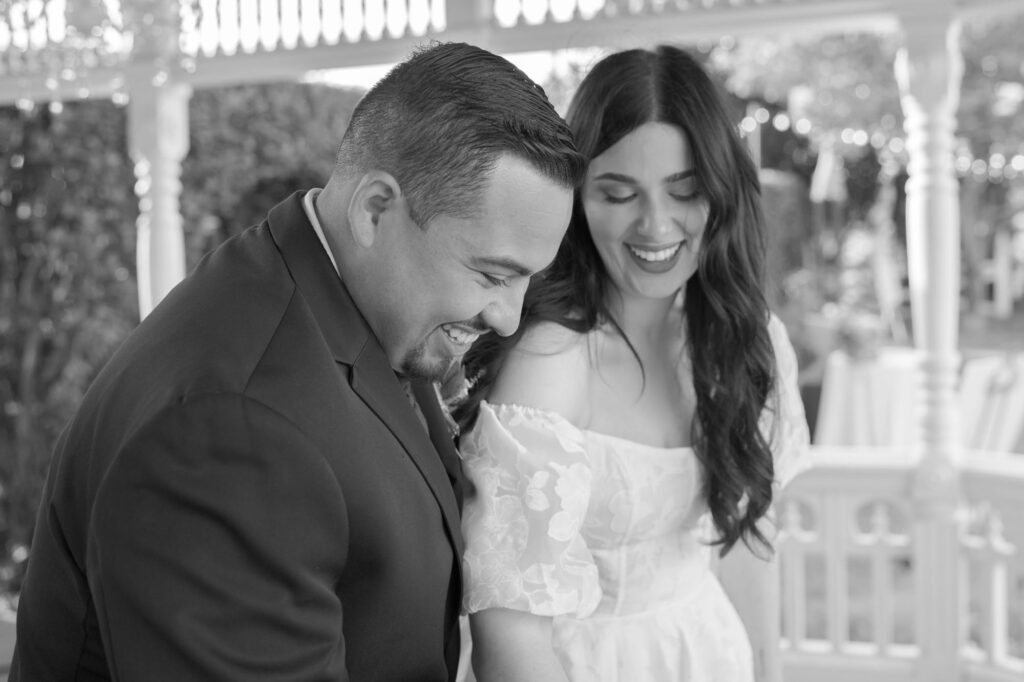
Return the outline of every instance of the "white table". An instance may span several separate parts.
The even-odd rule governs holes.
[[[918,368],[921,352],[909,347],[883,347],[873,359],[855,360],[841,350],[832,351],[826,359],[814,441],[818,445],[904,447],[914,446],[919,416]],[[957,388],[957,400],[962,444],[969,449],[1024,453],[1024,353],[1008,354],[993,353],[965,358]]]
[[[852,358],[842,350],[833,350],[827,358],[822,381],[822,389],[815,431],[815,444],[854,446],[909,446],[913,444],[917,420],[917,376],[916,369],[920,356],[916,349],[904,347],[885,347],[880,349],[876,357],[862,360]]]

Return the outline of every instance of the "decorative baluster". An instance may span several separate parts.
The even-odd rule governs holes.
[[[430,4],[428,0],[409,0],[408,5],[407,35],[421,36],[430,29]]]
[[[297,10],[300,40],[301,45],[305,47],[314,47],[323,41],[323,23],[319,0],[301,0]]]
[[[219,0],[221,11],[221,18],[220,43],[222,53],[229,55],[234,54],[238,51],[241,43],[240,15],[245,12],[245,7],[239,7],[239,0]]]
[[[322,11],[323,33],[325,42],[330,45],[335,45],[339,43],[343,34],[342,0],[324,0]]]
[[[12,35],[12,45],[23,54],[27,53],[29,46],[29,39],[25,14],[25,8],[21,5],[12,5],[9,9],[8,17]]]
[[[784,611],[785,630],[783,634],[789,641],[790,647],[794,650],[798,650],[806,639],[807,604],[806,595],[806,547],[799,504],[794,500],[788,500],[783,507],[781,519],[781,530],[779,541],[781,548],[782,607]]]
[[[258,4],[259,8],[258,19],[259,24],[260,46],[260,50],[266,52],[270,52],[274,50],[279,41],[279,23],[277,17],[277,4],[276,0],[259,0]]]
[[[259,2],[247,2],[243,1],[239,3],[237,22],[239,33],[239,45],[242,51],[249,54],[256,52],[260,44],[259,37]]]
[[[405,0],[381,0],[384,2],[386,21],[386,35],[392,38],[400,38],[408,33],[408,7]]]
[[[297,30],[296,47],[309,47],[316,44],[316,37],[313,33],[311,18],[314,13],[309,10],[310,0],[296,0],[295,7],[295,13]]]
[[[208,57],[214,56],[217,52],[219,41],[218,10],[216,0],[200,0],[200,16],[198,28],[199,32],[199,49],[202,54]]]
[[[553,10],[554,0],[544,0],[544,4],[545,10],[540,21],[541,24],[552,24],[558,22]]]
[[[827,636],[835,651],[841,651],[847,639],[847,624],[849,620],[849,592],[847,572],[847,550],[850,543],[849,532],[851,515],[853,511],[848,499],[842,496],[828,499],[824,503],[823,516],[827,609]]]
[[[363,0],[364,32],[365,38],[372,41],[377,41],[382,39],[386,30],[386,17],[384,4],[385,0]]]
[[[988,629],[991,637],[985,646],[991,660],[998,664],[1006,661],[1009,651],[1008,645],[1009,633],[1009,603],[1008,584],[1009,580],[1008,559],[1017,549],[1004,538],[1001,516],[993,510],[988,516],[985,536],[988,553],[990,559],[988,604],[989,616]]]
[[[280,0],[280,29],[281,41],[280,45],[284,48],[290,50],[298,47],[301,36],[301,28],[299,16],[299,0]]]
[[[45,12],[46,6],[40,3],[36,8],[36,12],[30,23],[29,35],[31,48],[37,50],[42,50],[46,48],[48,43],[48,37],[47,24]],[[27,7],[33,7],[30,3]]]
[[[329,22],[328,15],[333,12],[337,12],[337,0],[313,0],[313,6],[316,19],[316,25],[317,29],[315,46],[331,45],[337,42],[335,30],[333,26],[329,27]]]
[[[344,37],[347,42],[352,43],[359,41],[362,37],[364,32],[364,24],[362,8],[362,0],[342,0],[342,25]]]
[[[892,561],[893,559],[891,521],[888,505],[882,502],[875,502],[871,518],[871,526],[874,543],[872,554],[872,582],[874,639],[880,654],[886,654],[892,643],[894,630]]]
[[[442,31],[447,25],[447,4],[446,0],[428,0],[428,4],[430,17],[429,30],[434,31]],[[487,12],[485,25],[489,27],[493,22],[493,0],[489,0],[486,5]]]

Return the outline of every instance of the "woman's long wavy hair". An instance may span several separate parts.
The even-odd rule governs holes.
[[[770,545],[755,523],[768,511],[772,499],[773,459],[758,419],[774,386],[775,358],[767,327],[769,312],[763,292],[764,235],[757,172],[726,110],[720,91],[699,63],[684,50],[662,45],[654,50],[630,50],[611,55],[598,62],[578,88],[566,116],[579,150],[589,162],[646,122],[661,122],[677,127],[689,141],[701,194],[708,203],[709,213],[699,253],[697,273],[685,285],[686,348],[691,357],[697,402],[692,441],[706,472],[706,494],[723,555],[741,538],[753,549],[752,539],[770,552]],[[552,265],[533,279],[526,293],[519,330],[512,337],[484,336],[465,358],[466,376],[476,377],[468,398],[455,412],[463,428],[469,428],[507,354],[525,331],[540,321],[552,321],[584,334],[601,324],[610,324],[622,334],[607,308],[609,278],[593,242],[578,190],[571,224]]]

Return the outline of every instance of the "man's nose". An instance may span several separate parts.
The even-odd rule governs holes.
[[[510,336],[516,331],[519,325],[524,297],[529,282],[529,278],[518,278],[507,287],[498,290],[498,295],[488,305],[483,312],[484,321],[489,328],[501,336]]]

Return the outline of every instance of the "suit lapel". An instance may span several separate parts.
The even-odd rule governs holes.
[[[381,349],[378,353],[363,354],[353,367],[352,388],[388,427],[402,444],[430,487],[443,512],[453,544],[461,558],[462,552],[462,542],[458,500],[442,460],[415,413]]]
[[[352,388],[397,438],[424,479],[441,509],[449,538],[456,552],[456,570],[461,571],[462,542],[458,503],[445,466],[409,402],[379,343],[340,280],[306,216],[302,204],[302,193],[296,193],[273,209],[268,218],[271,232],[301,295],[309,308],[337,362],[352,367],[349,376]]]
[[[441,459],[455,494],[460,512],[464,498],[464,487],[461,463],[456,451],[452,434],[449,427],[449,422],[442,411],[437,393],[432,384],[424,381],[417,381],[412,383],[412,388],[415,398],[421,409],[427,422],[431,440]]]

